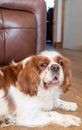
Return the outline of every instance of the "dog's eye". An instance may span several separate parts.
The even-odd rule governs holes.
[[[62,66],[63,66],[63,62],[61,61],[59,61],[58,64]]]
[[[47,63],[43,63],[39,66],[44,67],[46,68],[48,64]]]

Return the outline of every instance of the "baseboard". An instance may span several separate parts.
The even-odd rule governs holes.
[[[62,47],[62,42],[53,42],[53,47],[60,49],[64,47]]]

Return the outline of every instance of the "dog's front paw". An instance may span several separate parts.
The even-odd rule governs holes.
[[[81,122],[81,119],[78,117],[77,117],[70,115],[65,115],[62,121],[62,125],[66,127],[71,126],[80,126]]]
[[[15,118],[11,118],[6,116],[1,115],[0,118],[0,127],[2,128],[6,127],[10,125],[15,125]]]
[[[76,111],[78,108],[77,104],[75,103],[70,102],[68,103],[67,101],[65,108],[67,111]]]
[[[78,107],[76,103],[70,103],[69,107],[68,105],[68,110],[71,111],[75,111],[79,108]]]
[[[0,127],[2,128],[8,126],[9,126],[9,119],[2,115],[0,115]]]

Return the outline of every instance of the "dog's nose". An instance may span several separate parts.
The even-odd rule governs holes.
[[[56,72],[58,72],[60,68],[57,64],[53,64],[52,66],[51,64],[51,71]]]

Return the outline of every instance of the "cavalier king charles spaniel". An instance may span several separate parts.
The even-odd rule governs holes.
[[[56,124],[67,127],[70,126],[79,126],[82,120],[78,117],[66,114],[62,114],[56,111],[55,109],[63,109],[67,111],[74,111],[78,108],[76,103],[64,101],[60,98],[62,94],[67,92],[69,90],[71,83],[71,71],[69,67],[69,59],[68,59],[63,56],[58,52],[54,51],[45,51],[35,56],[31,56],[17,63],[13,62],[10,65],[6,66],[0,68],[0,125],[1,127],[5,127],[11,125],[24,126],[33,127],[37,127],[46,125],[51,124]]]

